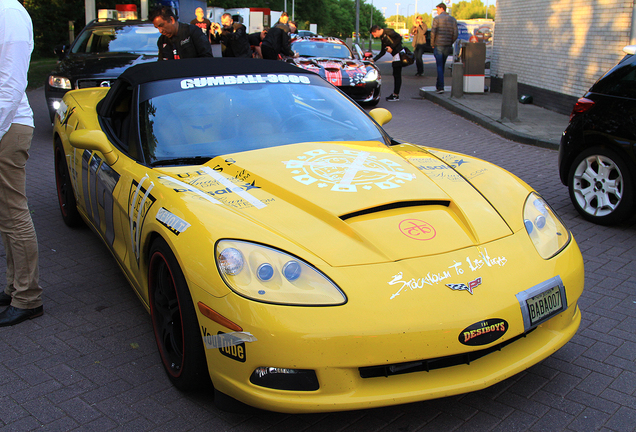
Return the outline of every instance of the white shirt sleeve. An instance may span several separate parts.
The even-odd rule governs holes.
[[[33,29],[30,17],[24,8],[16,1],[1,1],[0,6],[0,140],[16,119],[22,124],[33,126],[32,113],[26,96],[27,76],[31,53],[33,49]]]

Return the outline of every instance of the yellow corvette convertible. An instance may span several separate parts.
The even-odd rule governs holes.
[[[208,387],[222,407],[238,402],[273,411],[300,412],[350,410],[421,401],[485,388],[533,365],[555,352],[574,335],[582,318],[577,303],[584,286],[583,258],[569,230],[538,193],[509,172],[476,158],[392,140],[380,126],[392,118],[388,111],[376,108],[368,114],[336,88],[313,73],[282,62],[222,58],[150,63],[128,68],[111,87],[68,91],[56,115],[54,131],[55,169],[60,208],[66,225],[88,224],[109,248],[150,315],[160,355],[169,378],[180,390]]]

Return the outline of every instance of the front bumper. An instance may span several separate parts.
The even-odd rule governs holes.
[[[387,282],[396,271],[408,272],[440,267],[439,263],[461,263],[471,251],[461,250],[440,256],[407,260],[395,263],[334,269],[330,273],[348,295],[349,303],[335,307],[290,307],[261,304],[230,295],[220,300],[194,295],[220,313],[238,323],[257,340],[243,344],[242,359],[232,358],[215,349],[206,350],[211,377],[216,389],[250,405],[269,410],[284,412],[313,412],[361,409],[414,402],[482,389],[522,371],[552,354],[573,337],[582,319],[577,303],[583,288],[583,264],[581,255],[574,240],[558,255],[551,260],[529,257],[527,246],[517,240],[526,233],[518,233],[486,246],[488,256],[506,259],[505,265],[482,266],[473,273],[464,263],[462,275],[454,267],[452,276],[437,283],[427,270],[430,283],[392,297],[398,287]],[[566,288],[569,308],[528,332],[524,329],[523,318],[515,294],[552,277],[558,273]],[[364,378],[360,368],[415,362],[486,349],[515,338],[513,342],[470,363],[388,376]],[[277,390],[254,385],[249,378],[258,367],[290,368],[315,371],[319,384],[318,390],[310,391]],[[504,319],[509,327],[505,335],[489,344],[471,347],[460,344],[457,338],[468,325],[487,319]],[[485,281],[472,292],[450,290],[444,283],[468,280],[478,275]],[[201,326],[210,334],[229,331],[199,315]],[[354,294],[354,285],[363,290]]]

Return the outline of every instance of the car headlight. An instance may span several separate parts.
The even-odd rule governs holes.
[[[537,194],[533,192],[529,194],[524,205],[524,211],[523,213],[526,230],[540,256],[545,259],[549,259],[556,255],[567,246],[570,241],[571,236],[569,231],[551,207]]]
[[[363,79],[364,82],[372,82],[377,80],[378,78],[378,72],[377,70],[372,68],[373,69],[369,70]]]
[[[50,75],[48,80],[50,87],[68,90],[72,89],[71,83],[69,79],[64,77]]]
[[[337,305],[344,304],[347,300],[344,294],[333,282],[320,272],[298,258],[275,249],[249,242],[233,240],[220,240],[216,246],[216,260],[217,266],[224,280],[231,289],[238,294],[251,299],[268,303],[291,305]]]

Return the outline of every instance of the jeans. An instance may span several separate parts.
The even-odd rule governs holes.
[[[439,46],[434,48],[434,55],[436,62],[437,69],[437,73],[436,90],[444,90],[444,74],[446,61],[448,56],[452,55],[453,50],[452,46]]]
[[[422,74],[424,72],[422,56],[423,56],[426,45],[424,44],[418,44],[415,48],[414,53],[416,66],[417,68],[417,73]]]

